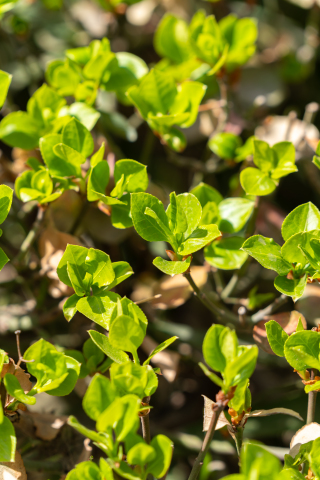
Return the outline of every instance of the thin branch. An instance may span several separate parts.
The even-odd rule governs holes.
[[[306,424],[309,424],[313,422],[315,418],[316,401],[317,393],[316,391],[312,391],[308,393],[308,405],[307,416],[307,420]],[[311,371],[310,380],[314,380],[316,374],[316,370],[315,369],[311,369]]]
[[[224,408],[223,404],[217,404],[212,416],[209,427],[203,442],[201,449],[197,458],[196,459],[189,477],[188,480],[197,480],[199,474],[205,457],[209,449],[211,442],[213,438],[218,419],[220,415]]]
[[[36,219],[30,231],[20,247],[20,251],[15,260],[14,263],[18,266],[22,264],[28,252],[32,246],[37,237],[39,233],[44,219],[45,211],[44,207],[39,206]]]
[[[288,297],[286,295],[282,294],[282,295],[274,300],[270,305],[265,308],[260,310],[251,317],[252,323],[256,323],[263,319],[266,315],[270,315],[274,313],[277,310],[285,303],[288,301]]]
[[[149,410],[146,411],[141,414],[140,415],[143,438],[147,444],[150,444],[151,440],[150,425],[149,414]],[[150,398],[151,398],[149,395],[148,397],[144,397],[142,404],[144,406],[149,406]]]
[[[227,323],[227,322],[231,323],[235,325],[239,325],[239,321],[238,316],[226,309],[220,304],[212,302],[199,288],[195,283],[190,273],[188,272],[183,274],[189,283],[194,292],[201,302],[223,323]]]

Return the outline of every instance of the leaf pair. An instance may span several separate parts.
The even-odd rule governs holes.
[[[262,196],[267,195],[273,192],[278,184],[278,180],[282,177],[298,170],[295,164],[295,150],[292,142],[280,142],[271,147],[266,142],[259,140],[253,140],[254,150],[253,161],[257,168],[249,167],[243,170],[240,175],[240,182],[242,187],[248,195],[253,195]]]
[[[199,106],[206,90],[206,86],[198,82],[185,82],[177,87],[172,77],[155,68],[146,75],[139,84],[130,88],[127,93],[127,97],[136,107],[139,111],[141,115],[148,123],[151,129],[168,145],[176,151],[181,151],[185,148],[186,142],[183,134],[173,126],[188,128],[196,121]]]
[[[300,319],[295,333],[289,336],[276,321],[272,320],[266,323],[266,330],[269,343],[274,353],[279,356],[285,357],[289,364],[296,370],[301,373],[306,382],[305,390],[307,394],[311,391],[320,389],[320,381],[312,382],[308,382],[309,377],[306,373],[306,369],[320,369],[320,333],[315,331],[305,330]]]
[[[190,254],[199,250],[220,235],[220,232],[215,224],[201,225],[202,209],[200,202],[192,193],[188,193],[177,195],[173,191],[170,195],[170,203],[165,211],[163,203],[155,197],[146,193],[133,193],[131,196],[131,213],[134,226],[138,234],[144,239],[151,242],[156,241],[164,241],[171,244],[175,253],[175,261],[171,262],[158,257],[153,262],[155,266],[165,273],[170,274],[176,274],[185,272],[189,267],[191,260]],[[189,256],[185,260],[183,256]]]
[[[285,241],[284,245],[281,247],[272,239],[256,235],[250,238],[243,244],[242,249],[258,261],[263,267],[274,270],[279,274],[274,283],[276,289],[282,293],[292,297],[294,301],[301,297],[304,291],[308,278],[320,278],[320,212],[311,202],[301,205],[291,212],[285,219],[282,226],[282,235]]]
[[[127,228],[132,226],[132,222],[130,210],[130,193],[137,192],[142,192],[146,190],[148,186],[148,179],[146,167],[138,162],[128,159],[120,160],[115,163],[114,172],[114,180],[115,186],[108,197],[105,193],[109,180],[109,167],[107,162],[103,160],[104,144],[100,149],[91,159],[91,167],[88,173],[87,197],[89,201],[99,200],[109,208],[111,208],[111,223],[117,228]]]
[[[213,370],[221,373],[222,379],[212,372],[210,372],[202,363],[200,365],[206,375],[226,393],[233,387],[239,385],[250,377],[254,371],[258,355],[258,350],[257,346],[239,346],[236,333],[228,328],[221,325],[213,325],[207,332],[203,342],[203,355],[206,362]]]
[[[92,320],[107,329],[113,311],[117,302],[119,295],[108,291],[134,273],[127,262],[119,262],[111,263],[110,256],[100,250],[90,249],[74,245],[68,245],[61,259],[57,268],[57,273],[60,280],[65,284],[75,290],[75,294],[68,298],[63,307],[65,317],[69,322],[78,310]]]

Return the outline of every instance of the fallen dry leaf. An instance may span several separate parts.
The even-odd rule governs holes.
[[[58,416],[53,414],[45,413],[27,412],[23,415],[31,418],[35,429],[35,436],[43,440],[49,441],[54,439],[59,433],[62,426],[66,424],[68,417],[66,416]]]
[[[298,324],[300,316],[305,330],[307,328],[307,324],[305,319],[303,315],[294,309],[294,311],[271,315],[266,317],[255,325],[253,331],[253,337],[258,346],[267,353],[274,354],[269,344],[265,327],[265,324],[270,320],[274,320],[280,324],[280,325],[288,335],[290,335],[295,332]]]
[[[176,308],[184,304],[189,299],[192,294],[192,290],[188,282],[183,275],[176,275],[172,277],[165,275],[158,281],[153,278],[148,276],[137,284],[131,297],[133,301],[140,302],[147,298],[158,296],[154,298],[149,302],[153,307],[161,310],[165,310],[171,308]],[[201,288],[206,284],[208,275],[208,270],[206,266],[195,266],[191,268],[191,274],[196,284]]]
[[[39,239],[39,250],[41,258],[41,268],[40,275],[47,275],[52,281],[49,286],[49,293],[55,298],[61,297],[63,295],[67,295],[72,293],[72,289],[61,282],[58,277],[56,270],[62,256],[66,248],[67,244],[82,245],[78,238],[69,234],[61,232],[56,229],[52,225],[43,231]]]
[[[2,378],[9,373],[15,376],[18,380],[22,388],[26,394],[32,389],[32,384],[30,381],[30,374],[26,373],[20,366],[17,366],[12,358],[9,358],[9,362],[4,364],[1,373],[1,378]],[[15,399],[9,395],[4,407],[7,407]]]
[[[167,349],[156,354],[151,360],[153,364],[160,368],[161,374],[165,377],[168,382],[173,382],[177,374],[180,358],[180,354],[176,352],[171,351]],[[158,345],[152,338],[147,335],[144,340],[142,344],[142,348],[148,356]]]
[[[309,424],[304,426],[299,430],[295,434],[292,438],[290,445],[290,449],[289,454],[293,457],[295,457],[299,451],[301,445],[307,443],[316,439],[320,437],[320,425],[315,422]]]
[[[15,458],[15,462],[4,462],[0,463],[0,480],[13,480],[17,479],[22,480],[27,480],[27,476],[25,467],[20,453],[16,450]]]
[[[303,296],[297,301],[296,306],[307,319],[310,324],[318,325],[320,322],[320,287],[315,284],[310,284],[306,286]]]

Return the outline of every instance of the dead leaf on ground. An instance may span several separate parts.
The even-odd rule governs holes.
[[[26,373],[20,366],[17,366],[12,358],[9,358],[9,362],[4,364],[1,373],[1,379],[8,373],[12,374],[18,379],[19,383],[23,390],[26,395],[32,388],[32,384],[30,381],[30,374]],[[14,399],[14,397],[8,396],[8,399],[4,406],[7,407]]]
[[[41,258],[41,268],[40,275],[47,275],[52,281],[49,286],[49,293],[55,298],[61,297],[63,295],[67,295],[72,293],[72,289],[61,282],[58,277],[56,270],[59,263],[66,248],[67,244],[79,245],[82,246],[82,244],[77,237],[59,231],[52,226],[50,226],[44,230],[39,239],[39,250]]]
[[[307,318],[309,323],[317,326],[320,322],[320,287],[315,284],[310,284],[306,286],[306,287],[302,297],[297,301],[296,306],[303,315]]]
[[[165,275],[158,281],[149,276],[137,284],[131,297],[133,301],[138,302],[142,301],[147,298],[153,297],[157,295],[158,297],[153,299],[150,303],[153,307],[161,310],[165,310],[171,308],[176,308],[184,304],[189,299],[192,294],[192,290],[188,282],[183,275],[176,275],[172,277]],[[208,275],[208,270],[206,266],[195,266],[191,268],[191,274],[196,284],[201,288],[206,284]]]
[[[316,439],[320,437],[320,425],[315,422],[309,424],[304,426],[299,430],[295,434],[292,438],[290,445],[290,450],[289,454],[294,458],[298,453],[301,445],[307,443]]]
[[[15,462],[4,462],[0,463],[0,480],[16,480],[14,479],[23,480],[27,480],[27,476],[25,467],[20,453],[16,450],[15,458]]]
[[[270,346],[268,341],[267,336],[265,325],[268,321],[273,320],[280,324],[280,325],[288,335],[290,335],[295,332],[300,318],[300,317],[305,330],[307,328],[307,324],[305,319],[303,315],[295,310],[291,312],[286,312],[267,316],[262,320],[255,325],[253,331],[253,337],[258,346],[263,350],[268,353],[275,355]]]
[[[161,374],[165,377],[168,382],[173,382],[175,379],[177,374],[180,358],[180,354],[176,352],[171,351],[167,349],[156,354],[151,360],[153,364],[160,368]],[[152,338],[147,335],[144,340],[142,344],[142,348],[148,356],[158,345]]]
[[[35,436],[43,440],[48,441],[55,439],[59,433],[61,428],[66,424],[68,417],[66,416],[58,416],[53,414],[45,413],[28,412],[24,413],[24,417],[28,417],[31,419],[35,429]]]

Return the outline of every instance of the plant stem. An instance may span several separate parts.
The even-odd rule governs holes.
[[[243,434],[244,428],[240,426],[239,426],[237,427],[236,427],[234,432],[235,438],[235,442],[238,456],[240,459],[240,455],[243,439]]]
[[[288,301],[288,297],[286,295],[282,294],[282,295],[274,300],[270,305],[254,314],[251,318],[253,323],[256,323],[263,319],[266,315],[269,315],[273,313],[278,309],[285,303]]]
[[[239,275],[238,273],[234,273],[228,283],[222,291],[220,296],[221,296],[222,299],[225,299],[229,297],[229,295],[231,295],[236,285],[239,280]]]
[[[204,439],[201,449],[197,458],[196,459],[189,477],[188,480],[197,480],[199,474],[205,457],[209,449],[215,430],[218,419],[220,415],[224,408],[222,404],[217,404],[217,409],[213,413],[208,430]]]
[[[224,309],[222,305],[213,303],[199,288],[195,283],[190,273],[187,272],[183,274],[189,283],[194,292],[199,299],[223,324],[229,322],[235,325],[239,325],[239,320],[237,316],[228,310]]]
[[[316,391],[312,391],[308,393],[308,405],[307,416],[307,420],[306,424],[309,424],[313,422],[315,418],[316,401],[317,393]],[[309,379],[314,380],[316,374],[316,370],[315,369],[311,369],[311,375]]]
[[[20,248],[20,251],[15,260],[14,263],[18,266],[22,263],[25,258],[26,255],[30,249],[36,239],[38,235],[44,219],[45,210],[40,206],[38,209],[37,216],[32,228],[23,242]]]
[[[143,438],[147,444],[150,444],[151,438],[150,427],[149,412],[148,414],[140,417],[141,418],[141,422]],[[148,397],[144,397],[142,403],[144,405],[149,405],[150,399],[151,398],[149,395]]]

